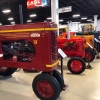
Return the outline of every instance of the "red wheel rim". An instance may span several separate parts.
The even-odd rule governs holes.
[[[92,59],[92,54],[89,52],[85,52],[85,57],[87,62],[88,61]]]
[[[41,96],[45,98],[49,98],[53,96],[54,92],[54,90],[50,83],[46,81],[40,81],[39,83],[38,81],[36,88],[38,92]]]
[[[0,72],[5,72],[7,69],[7,67],[0,67]]]
[[[81,71],[82,69],[82,63],[78,60],[74,60],[73,62],[72,60],[70,67],[72,70],[72,71],[77,72]]]

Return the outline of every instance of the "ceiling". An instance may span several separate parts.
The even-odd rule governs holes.
[[[16,24],[19,24],[20,23],[19,10],[19,5],[21,4],[23,7],[23,18],[25,24],[27,20],[30,19],[33,21],[31,22],[44,22],[42,21],[46,20],[46,18],[51,16],[51,9],[50,5],[47,7],[32,9],[28,10],[30,9],[27,9],[26,1],[28,0],[0,0],[0,23],[4,24],[2,25],[7,25],[11,24],[10,21],[6,20],[10,17],[13,17]],[[60,19],[61,19],[65,20],[61,23],[64,24],[68,21],[80,21],[83,23],[87,22],[87,20],[81,20],[81,18],[82,17],[87,17],[88,19],[92,19],[93,21],[93,15],[98,15],[98,19],[100,19],[100,0],[59,0],[59,8],[68,6],[72,6],[72,12],[64,13],[60,14]],[[11,13],[7,14],[2,13],[2,10],[5,9],[7,8],[11,9]],[[75,14],[79,14],[82,16],[77,18],[73,18],[72,15]],[[32,18],[29,17],[30,14],[34,14],[33,13],[37,15],[36,17]]]

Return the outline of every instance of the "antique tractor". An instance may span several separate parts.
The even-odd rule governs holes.
[[[83,59],[81,58],[84,58],[85,54],[84,42],[85,42],[83,38],[75,39],[71,39],[67,40],[69,39],[62,37],[64,38],[58,38],[58,48],[61,48],[68,57],[72,57],[71,58],[68,62],[67,66],[70,71],[74,74],[82,74],[80,73],[84,72],[85,68],[86,70],[86,65]]]
[[[76,35],[78,36],[71,35],[71,38],[74,38],[72,39],[77,38],[75,39],[80,38],[84,38],[85,40],[84,46],[85,48],[85,57],[83,58],[85,62],[89,62],[88,61],[92,62],[95,58],[96,52],[94,46],[94,36],[92,35],[82,35],[84,36],[80,35]],[[67,32],[66,34],[64,33],[65,34],[59,34],[61,35],[57,38],[67,38]],[[88,46],[86,42],[87,42],[94,48],[92,49],[91,50],[89,46]]]
[[[80,37],[85,39],[85,41],[86,41],[84,45],[85,49],[85,57],[84,58],[85,62],[89,62],[88,61],[92,62],[95,58],[96,52],[95,54],[94,41],[94,36],[92,35],[86,35],[80,36],[82,35],[78,35],[76,36],[71,36],[71,38],[80,38]],[[91,48],[87,45],[88,42],[93,48]],[[86,43],[86,42],[87,42],[87,43]]]
[[[63,78],[59,72],[55,70],[58,66],[59,62],[58,57],[57,38],[57,28],[55,24],[53,23],[35,23],[33,24],[18,25],[10,26],[0,26],[0,67],[0,75],[3,76],[7,76],[11,75],[19,68],[30,70],[33,70],[42,71],[42,73],[36,76],[33,81],[32,83],[32,87],[34,92],[39,99],[44,100],[55,100],[58,98],[64,87],[64,82]]]
[[[86,35],[94,35],[94,39],[95,38],[99,40],[100,40],[100,31],[96,31],[98,32],[95,31],[93,32],[88,32],[83,34]],[[99,50],[100,52],[99,48],[100,49],[99,47],[98,49],[98,46],[95,40],[94,42],[94,46],[98,52]],[[82,35],[82,33],[80,32],[75,33],[78,35]],[[99,45],[100,47],[100,44]]]

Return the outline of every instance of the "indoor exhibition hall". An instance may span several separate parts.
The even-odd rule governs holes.
[[[100,0],[0,0],[0,100],[100,100],[100,41]]]

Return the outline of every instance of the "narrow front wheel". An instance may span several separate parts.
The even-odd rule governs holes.
[[[71,58],[68,62],[67,66],[70,72],[74,74],[82,74],[80,73],[84,72],[85,68],[86,70],[86,65],[84,60],[83,59],[78,57],[73,57],[75,58]]]

